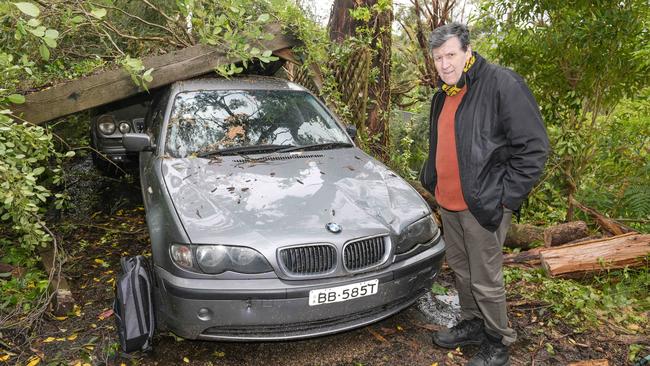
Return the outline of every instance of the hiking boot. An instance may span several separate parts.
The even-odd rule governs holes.
[[[501,341],[487,335],[481,345],[478,353],[470,359],[466,366],[509,366],[510,364],[508,347],[500,342]]]
[[[452,328],[449,328],[439,331],[433,335],[433,342],[441,347],[453,349],[462,346],[476,344],[474,345],[482,344],[485,338],[484,327],[484,323],[482,319],[478,318],[474,318],[469,320],[463,320]]]

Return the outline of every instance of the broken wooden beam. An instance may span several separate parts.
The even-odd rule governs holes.
[[[544,247],[553,247],[586,237],[589,235],[587,224],[583,221],[574,221],[556,225],[546,228],[543,232]]]
[[[650,234],[640,234],[631,233],[622,235],[580,243],[550,248],[545,248],[539,253],[542,266],[549,276],[556,276],[575,277],[590,272],[598,272],[603,270],[620,269],[628,266],[633,267],[647,264],[647,257],[650,253]]]
[[[103,72],[68,82],[26,95],[26,100],[24,104],[16,105],[12,107],[14,114],[31,123],[38,124],[77,112],[127,98],[144,91],[133,83],[130,75],[124,70],[120,68]],[[148,85],[149,89],[166,85],[179,80],[184,80],[211,72],[218,66],[240,61],[239,59],[229,57],[225,51],[206,45],[197,45],[162,55],[150,56],[143,59],[145,69],[153,68],[152,76],[153,80]],[[268,32],[276,35],[271,41],[261,41],[259,47],[276,52],[297,45],[298,41],[293,37],[283,34],[279,25],[275,24],[270,26]]]

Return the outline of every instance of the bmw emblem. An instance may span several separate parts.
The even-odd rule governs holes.
[[[331,222],[326,224],[326,229],[331,232],[335,234],[340,233],[342,229],[342,227],[338,224]]]

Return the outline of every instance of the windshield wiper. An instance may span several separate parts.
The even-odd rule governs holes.
[[[253,153],[258,152],[263,153],[277,151],[288,148],[293,148],[296,146],[290,145],[285,145],[270,144],[266,145],[258,145],[240,146],[220,149],[209,151],[204,152],[197,155],[197,156],[202,158],[205,157],[217,155],[240,155],[243,153]]]
[[[323,143],[306,145],[289,147],[274,151],[277,153],[281,153],[294,151],[307,150],[322,150],[340,148],[351,147],[355,146],[353,144],[345,142],[329,142],[327,143]]]

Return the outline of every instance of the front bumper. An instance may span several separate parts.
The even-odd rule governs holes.
[[[155,294],[158,323],[182,337],[192,339],[242,341],[261,341],[294,339],[325,335],[364,326],[387,317],[411,305],[416,299],[429,290],[442,264],[445,245],[441,237],[438,242],[429,249],[381,270],[344,278],[335,278],[324,280],[317,284],[312,281],[284,281],[279,279],[233,280],[191,280],[192,288],[187,286],[189,280],[172,275],[161,267],[155,267],[157,284]],[[340,286],[378,278],[379,286],[377,294],[347,301],[313,306],[309,306],[308,298],[310,290]]]

